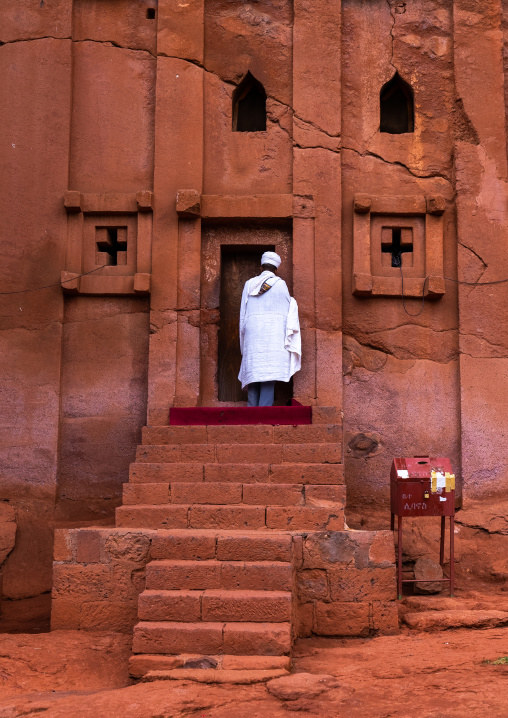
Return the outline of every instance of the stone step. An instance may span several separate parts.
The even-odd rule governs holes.
[[[142,444],[177,444],[181,443],[190,444],[206,444],[208,441],[207,426],[203,425],[190,426],[144,426],[142,430]]]
[[[139,678],[153,671],[164,671],[181,668],[189,670],[205,670],[209,668],[232,671],[255,670],[289,670],[291,665],[289,656],[268,656],[219,654],[215,655],[191,654],[168,655],[160,654],[135,654],[130,657],[129,664],[129,673],[134,678]]]
[[[276,561],[289,562],[291,558],[292,539],[291,535],[257,531],[249,532],[232,531],[219,533],[212,530],[176,530],[172,531],[159,531],[152,538],[151,542],[150,555],[152,559],[195,560],[214,559],[236,561]]]
[[[156,483],[158,482],[169,483],[177,481],[192,482],[200,482],[204,480],[204,465],[199,463],[180,462],[170,463],[153,463],[133,462],[129,468],[129,483]]]
[[[285,622],[291,620],[291,593],[282,591],[242,590],[208,589],[204,591],[166,590],[151,590],[142,592],[138,599],[138,616],[140,620],[151,621],[195,622],[199,621],[210,622],[222,621],[239,622]]]
[[[170,483],[160,483],[129,483],[123,484],[122,501],[122,505],[163,505],[171,503]]]
[[[243,488],[241,484],[210,482],[206,483],[202,482],[173,482],[172,484],[166,483],[129,483],[123,485],[123,505],[130,505],[142,504],[147,505],[158,505],[171,503],[178,504],[241,504],[243,500]]]
[[[290,591],[292,586],[292,566],[290,562],[262,561],[255,562],[237,561],[203,560],[199,561],[162,559],[152,561],[146,565],[146,590],[180,590],[184,591],[214,589],[241,590]]]
[[[142,445],[137,447],[136,461],[147,463],[233,463],[247,464],[258,463],[278,464],[287,463],[326,463],[333,464],[340,463],[342,458],[342,448],[340,443],[303,443],[289,444],[262,443],[189,444],[180,444],[154,445]]]
[[[287,463],[281,464],[257,463],[245,464],[235,463],[184,463],[136,462],[130,465],[129,483],[149,483],[200,482],[269,483],[323,484],[342,484],[344,480],[343,475],[343,466],[337,463],[333,464],[305,463]]]
[[[297,483],[319,485],[332,485],[344,483],[344,469],[342,464],[336,463],[309,463],[295,459],[291,462],[280,464],[274,464],[270,466],[270,472],[269,483]],[[206,479],[206,466],[205,468],[205,481]]]
[[[116,510],[116,527],[123,527],[150,528],[155,529],[161,528],[246,529],[266,528],[266,507],[262,506],[234,505],[187,505],[172,504],[155,506],[151,505],[120,506]]]
[[[256,623],[281,623],[291,621],[292,595],[290,591],[231,590],[219,590],[205,590],[202,600],[202,612],[201,617],[203,621],[249,622]]]
[[[216,461],[216,448],[214,444],[209,444],[205,443],[199,444],[195,443],[183,444],[159,445],[138,445],[136,453],[136,460],[145,463],[191,463],[200,464],[214,462]]]
[[[450,629],[466,628],[473,629],[485,629],[508,625],[508,612],[497,610],[443,610],[441,611],[431,610],[417,613],[406,613],[404,616],[404,621],[410,629],[421,632],[430,631],[444,631]]]
[[[161,590],[147,589],[138,596],[138,619],[145,621],[162,621],[185,622],[202,620],[201,605],[203,591],[193,590]]]
[[[200,504],[190,505],[169,504],[163,505],[131,505],[121,506],[116,509],[116,526],[120,528],[169,529],[185,528],[206,529],[270,529],[295,531],[308,530],[329,530],[340,531],[344,529],[344,509],[342,504],[336,503],[325,506],[289,506],[216,505],[204,505]]]
[[[149,622],[141,621],[134,627],[133,638],[133,654],[173,654],[192,653],[217,654],[223,653],[233,655],[252,656],[264,655],[277,656],[288,655],[291,649],[291,631],[289,622],[281,623],[219,622],[212,623],[194,622],[181,623],[177,622]]]
[[[266,512],[266,527],[270,529],[288,530],[292,531],[315,530],[323,530],[340,531],[344,530],[344,510],[343,506],[337,504],[332,507],[328,506],[323,507],[315,506],[291,507],[267,507]]]
[[[340,425],[334,424],[310,424],[295,426],[248,425],[190,426],[156,426],[143,428],[142,441],[144,445],[189,444],[217,444],[236,443],[247,444],[252,443],[256,444],[317,443],[340,443],[342,439],[342,430]]]
[[[273,679],[291,675],[288,670],[280,669],[250,670],[198,669],[177,669],[157,671],[151,671],[145,674],[142,678],[142,682],[168,681],[172,680],[181,681],[194,681],[199,683],[214,684],[249,685],[268,682]]]
[[[319,506],[336,504],[343,507],[345,500],[345,486],[317,486],[298,484],[245,484],[229,482],[204,482],[198,483],[174,482],[173,484],[163,483],[123,484],[123,505],[206,504],[219,505],[236,504],[282,506],[300,506],[304,505]]]

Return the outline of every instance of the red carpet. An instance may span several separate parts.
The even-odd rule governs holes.
[[[198,407],[170,408],[169,425],[251,425],[256,424],[289,425],[312,424],[312,407],[299,405],[291,406],[259,407]]]

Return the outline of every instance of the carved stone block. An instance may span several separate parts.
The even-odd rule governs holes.
[[[200,216],[201,210],[201,198],[200,194],[197,190],[189,189],[185,189],[177,191],[176,204],[176,209],[179,216],[183,218],[196,218]]]
[[[152,209],[153,201],[153,192],[144,190],[137,192],[136,197],[137,205],[139,211],[149,211]]]
[[[147,294],[150,292],[151,282],[151,274],[147,273],[136,273],[134,276],[134,292],[137,294]]]
[[[61,281],[62,287],[66,292],[71,293],[78,293],[79,289],[79,274],[72,272],[64,271],[61,272]]]
[[[293,216],[300,218],[313,218],[315,215],[315,207],[314,200],[312,195],[294,195],[293,200]]]
[[[440,195],[430,195],[426,197],[427,207],[427,213],[435,215],[441,215],[444,213],[446,206],[446,200],[444,196]]]
[[[372,203],[371,197],[367,195],[363,194],[356,194],[354,200],[354,211],[358,213],[366,213],[370,212]]]
[[[79,191],[69,190],[64,193],[64,205],[68,213],[69,212],[81,212],[81,194]]]

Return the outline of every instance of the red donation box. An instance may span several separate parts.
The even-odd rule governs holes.
[[[455,512],[455,476],[452,472],[451,464],[449,458],[419,457],[412,458],[394,458],[392,465],[390,478],[391,494],[391,513],[400,516],[452,516]]]
[[[393,459],[390,477],[391,529],[394,530],[395,514],[398,518],[398,557],[397,561],[398,597],[402,599],[402,584],[421,582],[414,579],[402,579],[402,517],[441,517],[440,558],[440,565],[444,565],[445,517],[449,517],[450,525],[450,558],[449,577],[439,580],[450,583],[450,595],[453,595],[454,581],[454,526],[455,504],[455,478],[449,458],[439,457],[407,457]]]

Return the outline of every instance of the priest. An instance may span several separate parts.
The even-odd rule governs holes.
[[[273,406],[275,381],[288,382],[293,374],[301,368],[301,341],[297,303],[290,295],[285,281],[276,275],[281,263],[281,257],[274,252],[265,252],[261,259],[261,274],[247,281],[243,290],[240,314],[240,344],[242,359],[239,378],[243,388],[248,388],[248,406]]]

